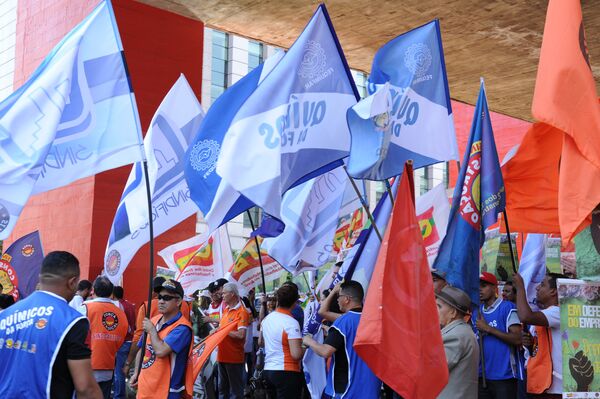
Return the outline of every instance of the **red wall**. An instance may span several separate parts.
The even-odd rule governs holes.
[[[147,128],[155,110],[180,73],[184,73],[199,99],[201,93],[203,38],[203,23],[129,0],[112,0],[136,97],[143,131]],[[69,186],[31,197],[5,247],[15,239],[36,229],[40,231],[45,252],[56,250],[68,250],[79,258],[82,269],[82,278],[94,279],[101,271],[107,240],[112,221],[131,166],[124,166],[74,183]],[[17,37],[14,88],[20,87],[58,41],[93,9],[99,0],[19,0],[18,5]],[[138,303],[147,296],[149,254],[146,246],[141,248],[125,273],[124,284],[126,296]],[[156,251],[195,234],[195,215],[156,240]]]

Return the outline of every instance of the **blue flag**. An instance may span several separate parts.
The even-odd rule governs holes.
[[[9,235],[30,195],[63,186],[75,180],[143,159],[142,142],[137,110],[124,63],[122,47],[110,1],[103,1],[51,51],[27,82],[0,104],[0,239],[4,239]]]
[[[236,114],[226,134],[217,163],[217,172],[226,182],[255,204],[277,219],[281,220],[281,205],[283,193],[313,173],[321,174],[340,165],[340,160],[348,155],[350,144],[350,137],[345,117],[346,109],[355,104],[358,97],[356,89],[324,5],[320,5],[302,33],[277,65],[245,101]]]
[[[12,269],[14,277],[7,273],[8,280],[4,278],[0,278],[3,284],[4,293],[14,295],[18,291],[18,298],[22,299],[34,292],[39,281],[39,275],[41,268],[44,255],[39,232],[35,231],[24,236],[12,243],[2,256],[2,260],[0,260],[0,277],[7,266]]]
[[[469,140],[466,148],[463,162],[455,188],[446,235],[441,243],[438,255],[432,267],[446,273],[446,279],[448,283],[467,292],[475,304],[479,304],[479,252],[484,240],[484,230],[491,225],[497,223],[498,214],[505,209],[505,190],[494,139],[486,97],[484,84],[482,79]]]
[[[439,162],[458,159],[458,154],[438,19],[429,23],[401,35],[387,43],[379,49],[374,58],[368,84],[369,96],[347,111],[347,120],[352,136],[352,144],[348,166],[349,173],[352,177],[374,180],[381,180],[401,174],[405,161],[412,158],[415,169]]]
[[[284,53],[280,52],[268,59],[224,92],[211,106],[185,156],[185,178],[190,188],[190,196],[202,212],[211,233],[220,226],[246,210],[254,206],[253,202],[242,195],[232,187],[215,172],[216,163],[221,151],[223,139],[235,116],[244,102],[257,88],[264,78],[281,59]]]

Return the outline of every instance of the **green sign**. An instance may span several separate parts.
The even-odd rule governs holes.
[[[561,319],[561,331],[563,362],[563,398],[600,398],[600,283],[585,282],[581,280],[558,279],[558,290]]]
[[[486,271],[495,275],[499,281],[507,281],[511,279],[514,274],[507,235],[503,233],[501,234],[498,228],[486,231],[485,236],[485,241],[481,253],[480,266],[481,272]],[[512,232],[511,237],[513,252],[515,258],[515,262],[518,269],[518,262],[516,248],[516,242],[517,234]]]

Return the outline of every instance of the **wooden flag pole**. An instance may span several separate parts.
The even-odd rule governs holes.
[[[507,215],[507,214],[506,210],[503,210],[503,215],[505,223],[506,231],[509,247],[513,270],[514,273],[517,273],[516,263],[513,251],[511,237]]]
[[[349,174],[345,165],[343,167],[345,172],[355,191],[362,205],[365,210],[374,230],[379,238],[380,242],[382,242],[382,236],[369,209],[368,205],[362,196],[353,178]]]

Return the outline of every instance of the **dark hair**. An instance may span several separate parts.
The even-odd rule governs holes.
[[[342,291],[349,296],[353,298],[358,302],[362,303],[364,296],[364,290],[361,284],[356,281],[350,280],[342,283],[340,287],[340,292]]]
[[[12,295],[4,294],[0,294],[0,309],[5,309],[14,304],[15,302],[14,298]]]
[[[257,318],[258,314],[254,306],[250,300],[249,299],[249,298],[244,296],[241,299],[244,305],[251,313],[254,318]]]
[[[90,290],[92,287],[92,283],[88,280],[80,280],[77,287],[77,291]]]
[[[123,299],[124,295],[124,291],[123,287],[119,286],[114,286],[113,289],[113,294],[115,298],[119,299]]]
[[[276,291],[277,306],[284,308],[291,308],[295,304],[299,297],[298,292],[297,286],[290,284],[284,284]]]
[[[295,291],[299,291],[299,288],[297,284],[292,281],[287,281],[283,283],[282,286],[288,285],[291,286],[297,290]]]
[[[103,276],[98,276],[93,284],[94,291],[97,297],[108,298],[113,292],[113,284],[108,278]]]
[[[79,263],[78,259],[71,253],[64,251],[53,251],[46,255],[42,262],[40,274],[45,275],[59,276],[65,278],[69,278],[75,276],[79,276],[80,272]]]
[[[548,281],[551,289],[556,289],[557,287],[557,279],[567,278],[563,274],[557,273],[549,273],[547,275],[548,277]]]

